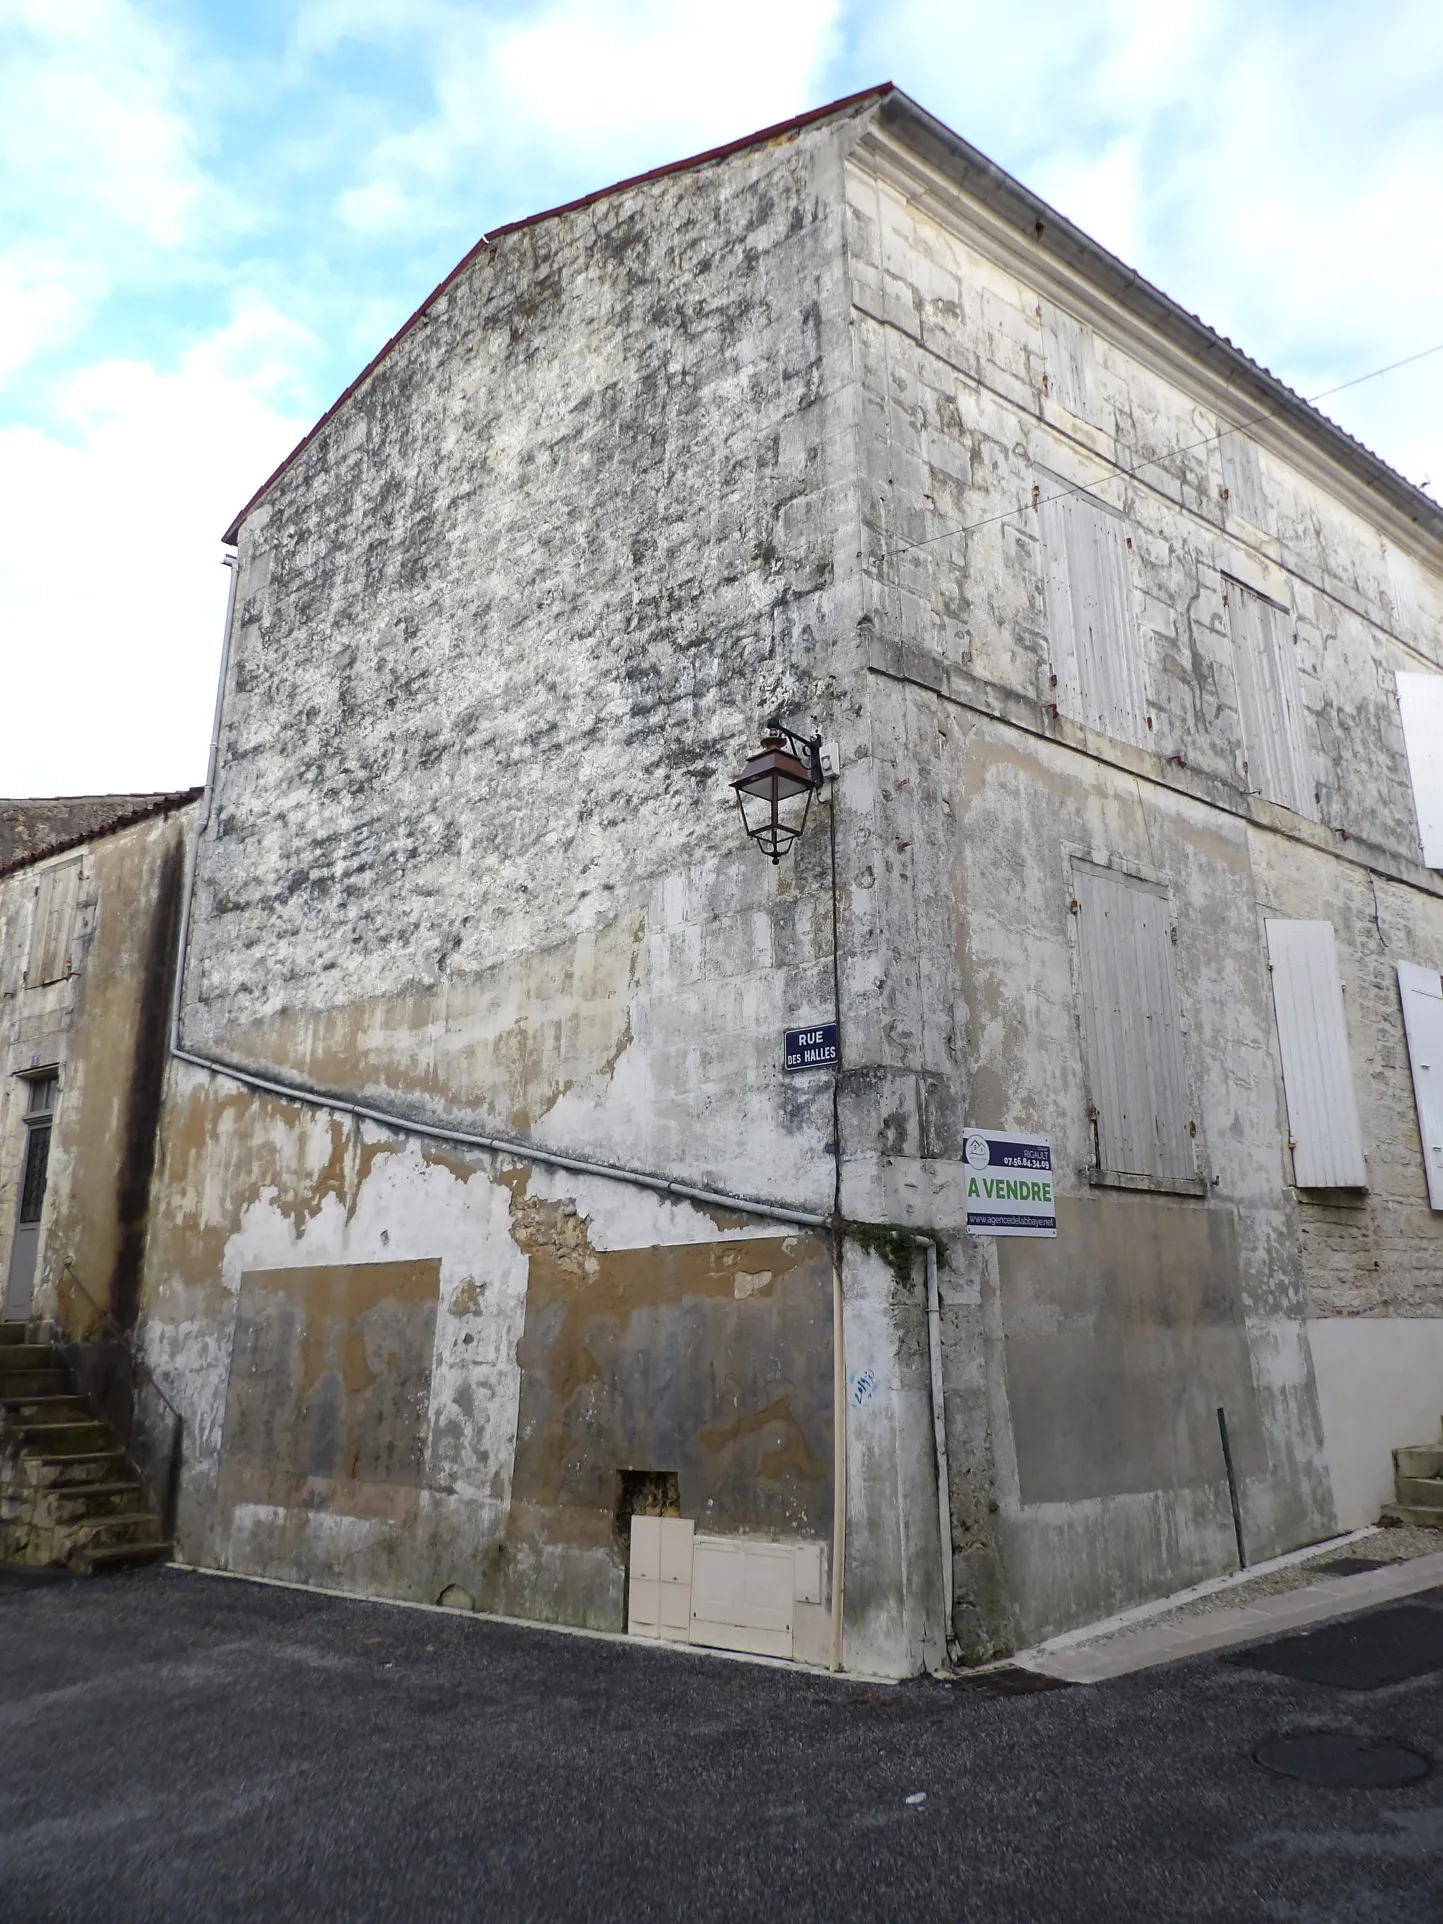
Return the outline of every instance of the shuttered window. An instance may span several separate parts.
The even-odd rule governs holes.
[[[71,944],[81,865],[77,860],[43,870],[38,876],[25,985],[33,987],[59,980],[72,973]]]
[[[1044,357],[1050,395],[1073,414],[1086,417],[1088,410],[1092,340],[1090,331],[1065,311],[1049,306],[1043,311]]]
[[[1250,791],[1316,820],[1317,808],[1305,712],[1290,619],[1287,611],[1236,581],[1225,578],[1224,595],[1228,613],[1244,741],[1246,780]]]
[[[1122,518],[1093,497],[1041,469],[1037,474],[1053,670],[1059,712],[1109,736],[1141,746],[1147,745],[1146,710],[1137,639],[1126,528]]]
[[[1220,440],[1224,483],[1228,493],[1228,506],[1230,511],[1241,516],[1260,529],[1267,530],[1267,505],[1257,445],[1239,430],[1230,429],[1223,432]]]
[[[1402,961],[1398,963],[1398,978],[1430,1205],[1434,1210],[1443,1210],[1443,976],[1436,970]]]
[[[1099,1164],[1103,1171],[1172,1180],[1193,1179],[1195,1166],[1176,983],[1173,932],[1166,896],[1157,886],[1078,862],[1072,871],[1078,908],[1084,1038],[1091,1102],[1095,1111]]]
[[[1414,672],[1398,672],[1395,680],[1424,862],[1431,868],[1443,868],[1443,675]]]
[[[1266,931],[1296,1184],[1304,1188],[1366,1187],[1367,1177],[1355,1096],[1344,1003],[1333,928],[1328,921],[1269,920]]]

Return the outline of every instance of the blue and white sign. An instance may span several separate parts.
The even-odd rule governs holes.
[[[784,1033],[784,1069],[789,1072],[837,1066],[839,1061],[838,1026],[834,1021],[807,1028],[787,1029]]]
[[[1050,1144],[1045,1138],[1017,1133],[967,1129],[964,1133],[966,1227],[977,1235],[1056,1237],[1055,1193]]]

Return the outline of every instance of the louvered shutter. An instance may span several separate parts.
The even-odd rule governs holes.
[[[33,987],[57,981],[71,973],[71,940],[80,871],[79,860],[44,869],[38,876],[26,977],[27,986]]]
[[[1076,415],[1085,417],[1088,410],[1091,337],[1087,329],[1065,311],[1049,306],[1044,318],[1044,354],[1051,392],[1062,405]]]
[[[1312,819],[1317,817],[1315,790],[1295,645],[1287,612],[1234,580],[1225,584],[1250,790]]]
[[[1171,919],[1164,891],[1135,879],[1077,863],[1073,872],[1078,906],[1085,1043],[1101,1167],[1107,1171],[1176,1180],[1193,1177],[1195,1168],[1175,975]]]
[[[1267,504],[1257,446],[1244,434],[1234,428],[1222,433],[1221,444],[1224,485],[1228,490],[1228,507],[1260,529],[1267,530]]]
[[[1443,868],[1443,675],[1401,671],[1396,674],[1396,686],[1424,862],[1431,868]]]
[[[1094,497],[1039,469],[1038,482],[1050,635],[1059,711],[1090,728],[1138,746],[1147,746],[1146,715],[1125,523]]]
[[[1332,924],[1325,921],[1267,920],[1266,931],[1296,1184],[1304,1188],[1367,1187],[1367,1176],[1354,1090],[1343,995]]]
[[[1430,1206],[1443,1211],[1443,978],[1437,970],[1401,961],[1397,970]]]

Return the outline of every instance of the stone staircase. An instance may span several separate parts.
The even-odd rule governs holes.
[[[1396,1501],[1383,1507],[1379,1521],[1443,1529],[1443,1441],[1400,1447],[1393,1451]]]
[[[65,1567],[90,1573],[130,1564],[169,1559],[172,1553],[154,1503],[129,1462],[120,1437],[73,1388],[63,1355],[33,1324],[0,1322],[0,1564]]]

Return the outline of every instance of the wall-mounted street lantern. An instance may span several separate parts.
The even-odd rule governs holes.
[[[765,725],[760,750],[749,759],[741,775],[732,783],[746,833],[775,864],[804,830],[813,794],[823,786],[820,735],[805,739],[786,729],[774,715]]]

